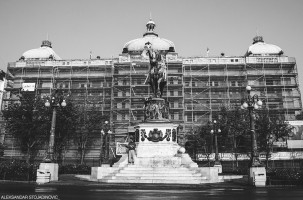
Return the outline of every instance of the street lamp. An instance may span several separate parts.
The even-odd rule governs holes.
[[[247,97],[245,97],[242,101],[241,109],[248,109],[250,118],[250,122],[251,142],[251,149],[252,147],[251,156],[251,167],[255,167],[262,166],[262,165],[259,159],[259,155],[258,153],[256,136],[255,129],[255,115],[254,110],[260,108],[258,107],[262,106],[262,102],[256,94],[252,96],[250,95],[251,87],[252,86],[247,86],[246,89],[247,93]]]
[[[214,133],[215,139],[215,161],[214,166],[218,166],[222,164],[221,163],[219,159],[218,149],[217,138],[217,134],[221,132],[221,130],[222,129],[218,128],[217,122],[215,119],[213,122],[213,129],[210,130],[212,131],[210,131],[213,136]]]
[[[103,128],[101,131],[101,143],[100,152],[100,156],[99,163],[100,161],[100,166],[102,165],[103,161],[108,162],[109,156],[109,141],[110,137],[107,135],[111,135],[112,133],[112,131],[110,129],[109,122],[105,120]],[[103,147],[104,149],[104,160],[103,157]]]
[[[47,100],[46,99],[45,106],[47,107],[51,107],[52,109],[52,120],[50,133],[49,144],[46,158],[44,160],[45,163],[50,163],[54,161],[54,150],[55,136],[56,118],[57,109],[59,106],[64,107],[67,105],[65,100],[63,94],[61,93],[56,89],[55,89],[51,97],[51,101]]]

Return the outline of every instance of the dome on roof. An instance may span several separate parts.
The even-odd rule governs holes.
[[[253,44],[249,47],[247,51],[246,56],[263,56],[274,55],[279,56],[283,54],[283,50],[279,47],[275,45],[271,44],[268,44],[263,41],[263,37],[261,36],[255,36],[253,40]]]
[[[22,58],[26,60],[44,60],[48,59],[61,60],[61,58],[56,54],[52,48],[51,43],[51,42],[47,40],[43,40],[42,43],[41,47],[34,49],[29,50],[23,53]]]
[[[151,43],[153,49],[161,51],[170,52],[175,52],[175,47],[172,41],[162,38],[158,37],[158,33],[157,35],[154,31],[154,29],[156,25],[152,19],[150,19],[147,23],[146,25],[147,29],[146,33],[144,33],[142,38],[135,39],[128,42],[124,45],[122,54],[123,53],[140,54],[141,54],[144,49],[146,43]]]

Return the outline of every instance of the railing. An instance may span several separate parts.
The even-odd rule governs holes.
[[[246,57],[246,63],[294,63],[296,62],[295,58],[291,57]]]
[[[187,58],[183,59],[183,64],[187,64],[191,65],[196,64],[243,64],[245,63],[245,59],[242,57],[206,57],[208,58],[202,57],[198,57],[194,58]]]

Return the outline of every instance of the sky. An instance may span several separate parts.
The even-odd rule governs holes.
[[[274,44],[282,48],[286,56],[296,57],[301,90],[303,93],[303,58],[302,54],[303,42],[303,0],[297,0],[171,0],[54,0],[50,1],[42,0],[0,0],[0,69],[6,70],[8,62],[13,62],[19,59],[26,50],[40,47],[42,40],[49,39],[55,52],[63,59],[88,59],[91,51],[94,57],[98,56],[105,58],[117,57],[122,51],[124,44],[133,39],[141,37],[146,30],[145,26],[151,15],[153,20],[156,24],[155,30],[161,38],[169,39],[174,42],[176,51],[181,57],[196,56],[206,56],[206,48],[210,49],[209,56],[218,56],[223,52],[228,56],[243,56],[251,44],[254,36],[261,35],[266,43]]]

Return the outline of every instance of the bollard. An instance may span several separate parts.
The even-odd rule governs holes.
[[[37,176],[36,183],[39,184],[49,183],[50,181],[50,177],[51,175],[49,171],[48,170],[38,169],[37,170]]]

